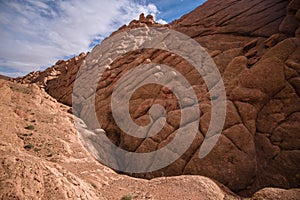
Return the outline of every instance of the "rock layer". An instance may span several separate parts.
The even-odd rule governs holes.
[[[62,60],[57,61],[55,65],[43,71],[32,72],[25,76],[14,79],[15,82],[26,84],[24,83],[36,83],[39,87],[44,88],[49,94],[60,102],[70,106],[72,105],[72,99],[73,83],[76,78],[77,72],[79,68],[83,62],[86,56],[85,52],[66,61]]]
[[[241,199],[221,184],[208,178],[200,176],[185,176],[156,178],[151,181],[133,178],[118,174],[94,160],[81,144],[77,135],[73,120],[80,120],[65,112],[69,107],[59,103],[35,84],[18,84],[0,80],[0,117],[1,121],[0,128],[0,198],[8,200],[15,199],[106,199],[119,200],[128,196],[134,199],[156,199],[160,200],[181,198],[195,200],[201,199],[206,200]],[[295,199],[300,193],[299,189],[286,190],[273,188],[267,188],[258,192],[252,198],[256,200],[273,199]],[[30,126],[34,128],[25,128]]]
[[[77,135],[77,131],[74,124],[74,120],[79,120],[67,112],[68,107],[58,102],[35,84],[18,84],[6,81],[0,79],[0,120],[5,123],[0,123],[0,199],[10,200],[15,199],[90,199],[108,199],[119,200],[124,196],[129,195],[135,199],[174,199],[179,197],[193,199],[217,199],[221,200],[225,198],[240,199],[224,186],[207,178],[199,176],[184,176],[169,178],[160,178],[149,181],[131,178],[127,176],[118,174],[94,160],[82,145]]]
[[[147,125],[150,119],[148,113],[151,106],[155,104],[159,104],[164,107],[167,113],[167,122],[162,131],[155,136],[145,139],[135,138],[122,131],[114,121],[110,106],[112,92],[118,80],[130,70],[141,64],[154,63],[164,64],[171,66],[185,76],[189,81],[199,100],[199,105],[201,113],[198,133],[189,149],[178,159],[167,167],[155,172],[132,175],[149,179],[160,176],[170,176],[186,174],[203,175],[217,180],[241,195],[249,195],[264,187],[274,187],[291,188],[300,186],[300,145],[299,130],[300,124],[299,71],[300,67],[299,8],[299,1],[273,0],[256,0],[252,1],[244,0],[228,0],[224,1],[210,0],[203,5],[167,26],[163,26],[156,23],[149,17],[141,16],[139,21],[136,20],[112,34],[112,36],[139,27],[167,27],[185,34],[194,39],[206,49],[213,58],[222,76],[225,85],[227,97],[227,113],[224,128],[217,144],[211,153],[203,159],[198,158],[200,146],[206,134],[209,125],[211,114],[211,99],[206,86],[202,78],[189,63],[182,58],[169,52],[155,49],[144,49],[128,53],[117,59],[104,72],[97,88],[96,103],[97,116],[109,139],[115,144],[123,149],[133,152],[150,152],[166,146],[173,138],[180,123],[180,112],[176,98],[169,90],[158,85],[152,84],[139,88],[131,98],[129,108],[132,119],[139,125]],[[61,101],[70,105],[71,94],[73,85],[68,84],[56,97],[57,90],[66,76],[61,74],[58,79],[53,79],[47,83],[47,91]],[[88,86],[83,85],[82,89],[85,93],[86,103],[75,104],[79,109],[77,114],[83,119],[87,119],[90,113],[90,98],[91,94]],[[100,46],[96,46],[86,58],[86,63],[97,66],[98,53]],[[69,70],[64,74],[70,74],[68,80],[75,80],[79,64]],[[110,52],[122,49],[113,49],[113,44],[105,56],[110,57]],[[94,123],[86,123],[91,130],[97,128]]]

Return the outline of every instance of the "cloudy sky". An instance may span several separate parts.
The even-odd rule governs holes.
[[[0,74],[14,77],[24,75],[30,72],[44,69],[52,65],[59,59],[66,59],[81,52],[85,52],[89,51],[104,38],[124,24],[128,24],[133,19],[137,19],[140,13],[152,14],[158,22],[163,23],[170,22],[180,17],[202,4],[205,0],[98,0],[15,0],[5,1],[0,0]]]

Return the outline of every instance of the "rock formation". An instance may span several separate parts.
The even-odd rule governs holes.
[[[118,127],[113,118],[110,106],[112,92],[118,80],[129,71],[138,65],[152,62],[171,66],[185,76],[192,86],[198,98],[201,113],[198,133],[192,145],[180,158],[167,167],[155,172],[132,175],[149,179],[160,176],[189,175],[201,175],[215,179],[240,195],[248,196],[265,187],[272,187],[289,188],[300,187],[300,140],[299,136],[300,128],[300,79],[299,72],[300,68],[299,7],[299,1],[295,0],[252,0],[228,0],[224,1],[208,0],[205,4],[167,26],[160,25],[154,22],[150,16],[141,15],[139,20],[135,20],[127,26],[123,26],[111,36],[136,28],[145,27],[168,27],[173,30],[183,33],[194,39],[209,52],[221,74],[225,85],[227,98],[227,108],[226,119],[222,134],[213,150],[203,160],[198,157],[200,146],[207,132],[211,116],[211,99],[206,86],[202,78],[190,64],[182,58],[169,52],[155,49],[143,49],[128,53],[114,61],[104,72],[97,88],[96,103],[97,116],[108,138],[115,144],[125,150],[133,152],[150,152],[162,148],[172,140],[180,123],[180,112],[176,98],[168,89],[154,84],[146,85],[135,92],[130,101],[130,113],[133,120],[140,125],[146,125],[149,121],[149,108],[155,104],[161,104],[167,112],[167,122],[161,132],[154,136],[146,139],[139,139],[126,134]],[[48,93],[61,102],[71,106],[72,84],[76,77],[76,73],[83,60],[89,64],[99,59],[98,53],[100,46],[96,46],[86,57],[82,55],[77,63],[73,64],[61,74],[55,74],[53,79],[44,81],[43,77],[49,77],[55,66],[49,69],[48,73],[42,72],[33,80],[28,81],[42,83]],[[89,115],[90,104],[79,104],[80,110],[78,115],[84,119]],[[56,63],[57,71],[61,71],[68,61]],[[262,198],[272,190],[265,190],[263,195],[259,192],[255,198]],[[90,98],[89,87],[82,86],[87,93],[86,98]],[[91,130],[95,129],[94,125],[87,122],[87,126]],[[281,195],[279,190],[275,195]]]
[[[150,181],[141,179],[137,179],[118,174],[96,161],[85,149],[80,142],[73,122],[76,118],[67,112],[69,107],[59,103],[35,84],[18,84],[0,79],[0,117],[1,121],[0,126],[0,199],[10,200],[15,199],[104,199],[120,200],[123,196],[133,197],[133,199],[156,199],[160,200],[182,198],[195,200],[200,199],[222,200],[226,199],[239,200],[240,198],[231,192],[223,185],[206,177],[198,176],[184,176],[155,178]],[[270,199],[296,199],[300,193],[299,189],[286,190],[271,188],[267,188],[258,192],[253,196],[253,200]]]
[[[120,200],[123,196],[130,195],[136,199],[174,199],[180,196],[192,199],[223,199],[227,197],[233,199],[239,198],[223,186],[207,178],[199,176],[164,178],[155,179],[151,181],[133,179],[127,176],[117,174],[108,168],[95,161],[84,148],[79,140],[73,121],[77,119],[66,111],[70,108],[59,103],[35,84],[18,84],[0,79],[0,147],[0,199],[10,200],[15,199],[98,199],[111,199]]]
[[[0,79],[7,80],[11,79],[10,78],[10,77],[5,76],[1,75],[0,74]]]
[[[16,78],[14,81],[20,83],[36,83],[40,87],[44,88],[49,94],[60,102],[70,106],[72,105],[72,95],[73,83],[76,78],[77,72],[82,63],[86,56],[85,52],[80,54],[66,61],[62,60],[56,61],[55,65],[43,71],[32,72],[27,75],[23,77]]]

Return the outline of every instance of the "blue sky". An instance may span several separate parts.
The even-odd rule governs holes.
[[[42,70],[52,65],[58,60],[67,58],[80,53],[90,51],[93,46],[97,44],[111,33],[124,24],[128,24],[133,19],[137,19],[140,13],[152,14],[158,22],[163,23],[170,22],[181,17],[203,3],[206,0],[99,0],[18,0],[4,1],[0,0],[0,74],[15,77],[24,75],[32,71]]]

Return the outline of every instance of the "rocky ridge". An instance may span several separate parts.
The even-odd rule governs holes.
[[[17,78],[12,81],[24,84],[33,83],[37,84],[40,88],[45,88],[45,91],[60,102],[70,106],[72,103],[72,91],[74,80],[76,79],[76,75],[79,68],[83,62],[86,56],[86,53],[82,53],[77,56],[65,61],[64,60],[60,60],[55,63],[55,65],[43,71],[32,72],[25,76]]]
[[[106,70],[99,84],[96,103],[98,117],[102,124],[105,131],[110,140],[125,150],[136,152],[147,152],[159,149],[171,141],[179,125],[178,118],[180,116],[176,99],[168,90],[155,85],[144,87],[132,99],[130,103],[130,109],[133,119],[138,123],[146,123],[148,118],[147,112],[152,105],[158,103],[165,107],[168,113],[167,124],[158,137],[144,140],[134,138],[121,131],[111,118],[110,101],[112,91],[118,79],[128,71],[138,65],[150,62],[165,64],[172,66],[184,75],[189,80],[196,92],[197,96],[201,101],[199,105],[201,112],[200,127],[195,140],[191,146],[183,156],[171,165],[159,171],[145,174],[135,174],[134,176],[151,179],[162,175],[169,176],[185,174],[203,175],[217,180],[239,194],[249,196],[259,189],[266,187],[277,187],[288,188],[299,187],[300,173],[299,133],[300,89],[299,81],[300,57],[299,48],[300,44],[299,33],[299,1],[268,0],[262,1],[230,0],[224,1],[210,0],[203,5],[169,25],[162,26],[154,22],[152,18],[141,16],[139,21],[135,20],[127,26],[122,27],[111,36],[133,28],[144,27],[167,27],[185,34],[199,42],[212,56],[222,76],[226,88],[227,98],[227,115],[223,133],[219,140],[218,144],[210,154],[202,160],[197,157],[200,145],[207,131],[211,114],[210,98],[206,87],[202,79],[188,63],[181,58],[168,52],[152,49],[143,50],[132,52],[112,63],[111,68]],[[81,63],[67,69],[63,75],[59,75],[43,84],[47,91],[64,104],[71,105],[72,84],[65,84],[65,88],[58,90],[61,83],[67,80],[75,80],[77,70]],[[96,46],[87,57],[81,59],[92,60],[98,59]],[[80,115],[84,118],[88,113],[88,106],[84,106]],[[89,128],[93,130],[93,124],[87,124]],[[64,66],[67,61],[56,65]],[[36,77],[43,77],[42,73]]]

